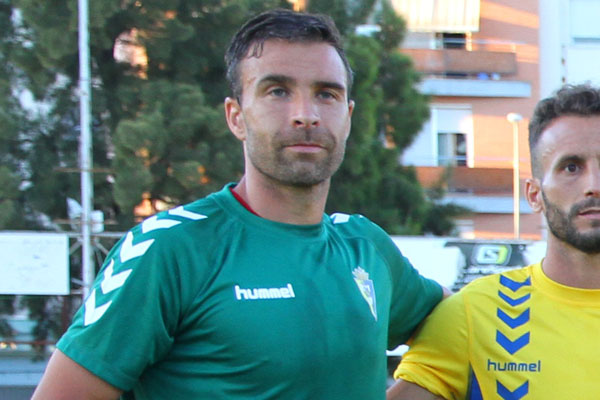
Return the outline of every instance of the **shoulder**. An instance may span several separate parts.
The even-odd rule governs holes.
[[[146,219],[130,230],[124,238],[126,241],[128,236],[133,238],[134,241],[147,240],[152,240],[158,243],[167,242],[171,245],[189,240],[196,240],[204,236],[208,237],[215,234],[215,230],[224,225],[228,219],[227,212],[221,207],[212,195],[187,204],[178,206],[168,210],[163,211]]]
[[[465,286],[461,291],[464,291],[468,293],[476,293],[481,291],[485,291],[507,285],[513,287],[520,285],[527,285],[530,283],[532,270],[532,266],[527,266],[525,267],[519,267],[502,272],[492,274],[476,279]]]
[[[359,214],[351,214],[335,213],[329,217],[332,225],[338,234],[348,240],[354,240],[368,245],[389,261],[397,262],[398,257],[404,258],[400,250],[389,235],[381,227],[364,216]]]
[[[159,213],[146,219],[128,231],[111,250],[104,263],[103,269],[111,265],[115,273],[132,268],[134,274],[145,273],[150,273],[156,276],[164,274],[170,275],[175,274],[182,268],[188,271],[201,264],[208,264],[216,243],[220,242],[223,235],[231,233],[231,219],[226,212],[216,201],[209,196],[194,202],[173,208]]]
[[[334,213],[329,216],[329,221],[340,234],[350,237],[357,237],[369,240],[379,241],[380,240],[388,240],[392,243],[391,239],[387,233],[383,229],[363,215],[357,214]]]
[[[510,270],[485,276],[477,279],[466,285],[457,293],[450,298],[456,297],[469,304],[474,305],[482,305],[488,302],[496,303],[507,297],[502,294],[512,294],[522,288],[531,286],[531,280],[532,266],[520,267]]]

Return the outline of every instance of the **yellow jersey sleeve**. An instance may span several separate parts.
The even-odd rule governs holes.
[[[435,309],[416,333],[414,338],[409,342],[410,347],[408,352],[403,356],[402,362],[395,371],[394,378],[399,378],[416,384],[425,388],[431,392],[446,399],[463,399],[467,388],[467,378],[469,373],[468,342],[468,328],[463,296],[460,292],[442,301]]]

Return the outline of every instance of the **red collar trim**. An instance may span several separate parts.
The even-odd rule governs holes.
[[[255,212],[243,198],[235,191],[233,187],[229,187],[230,191],[234,197],[242,206],[255,215],[259,216],[259,214]]]

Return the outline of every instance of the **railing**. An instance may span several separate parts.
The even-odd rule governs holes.
[[[472,51],[461,49],[402,49],[401,52],[407,55],[412,59],[416,69],[421,72],[428,74],[438,75],[443,74],[462,74],[467,75],[490,74],[490,78],[494,78],[493,74],[497,74],[498,78],[503,75],[514,75],[517,71],[516,53],[484,51]]]
[[[436,37],[422,40],[409,40],[399,51],[411,57],[417,70],[428,75],[438,75],[452,77],[477,77],[481,79],[499,79],[503,76],[515,75],[517,71],[517,64],[516,53],[519,43],[504,41],[480,40],[474,40],[470,38],[441,38]]]

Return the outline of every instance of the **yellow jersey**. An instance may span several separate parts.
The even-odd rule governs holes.
[[[502,399],[507,400],[600,399],[600,290],[579,289],[558,284],[546,277],[540,263],[478,279],[441,303],[427,319],[410,344],[410,348],[393,376],[415,383],[446,399]]]

